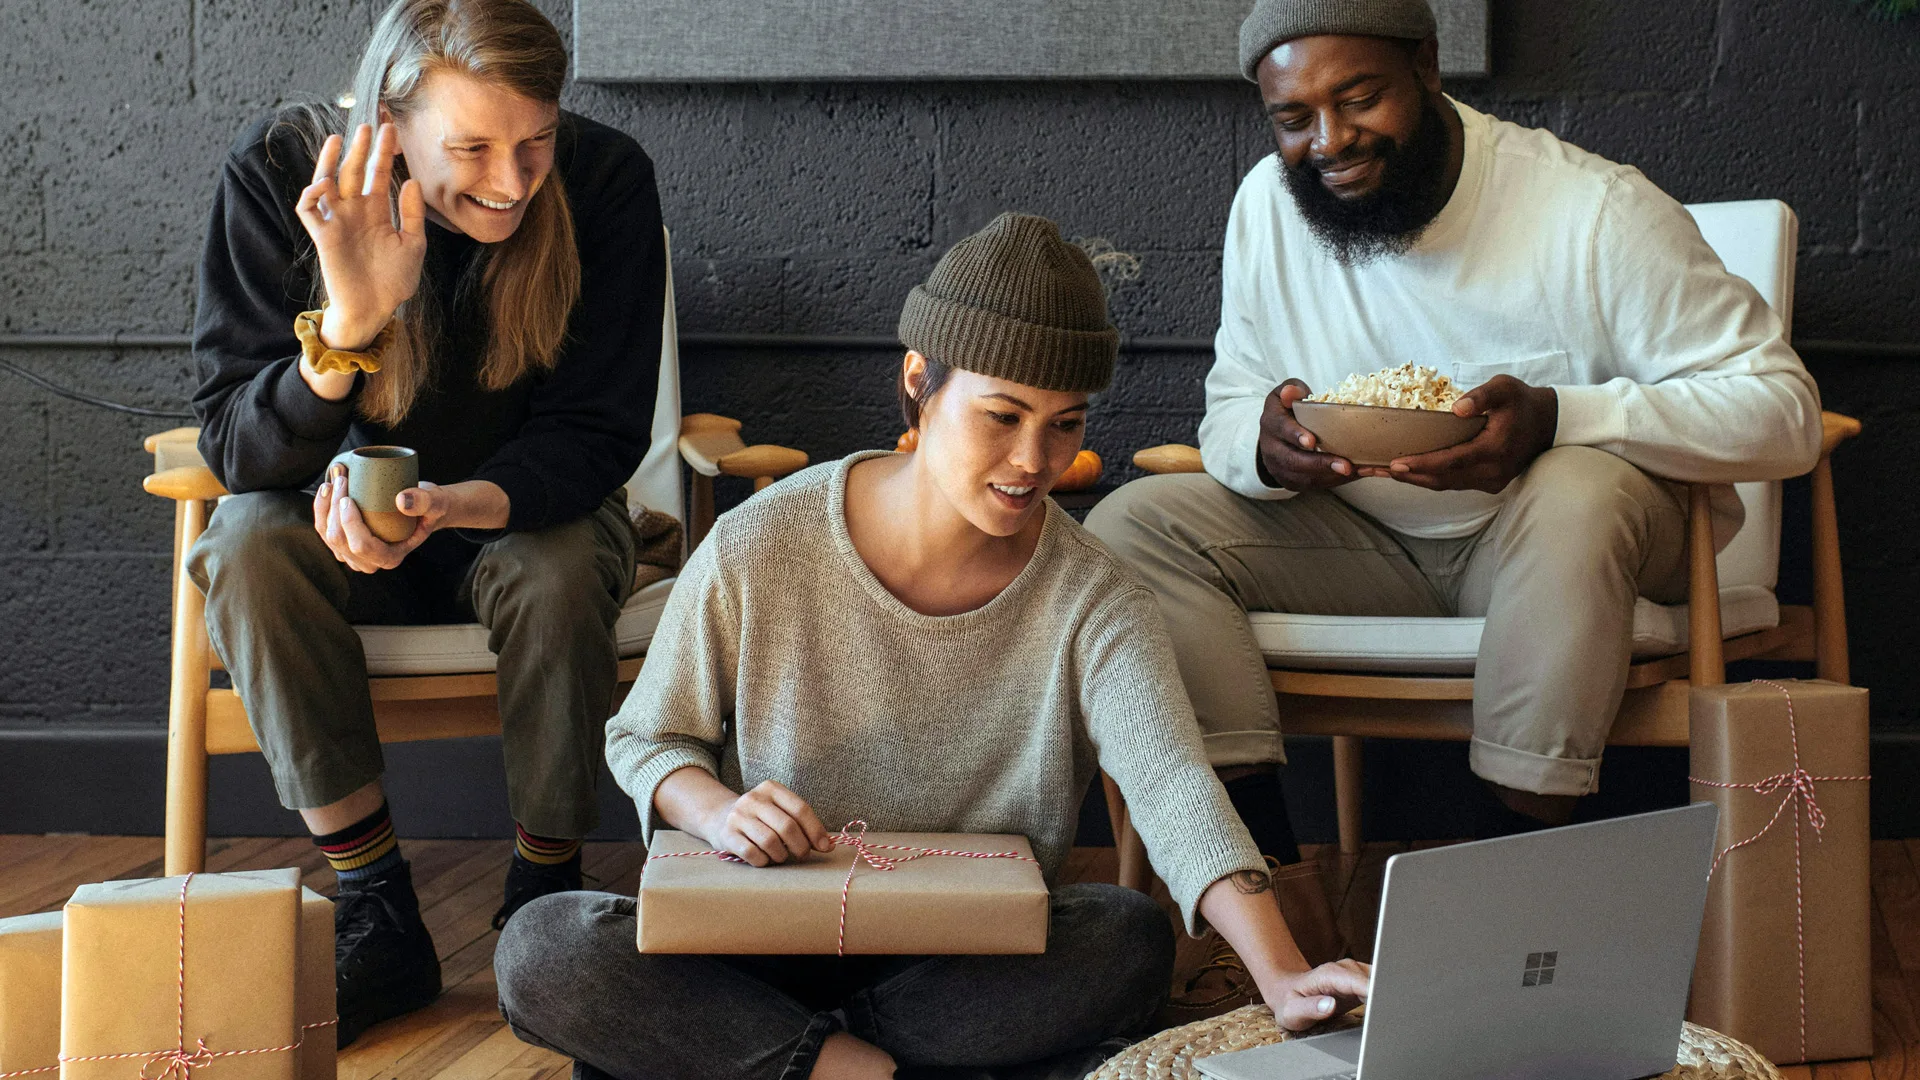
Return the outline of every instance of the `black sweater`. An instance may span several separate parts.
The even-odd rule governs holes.
[[[330,403],[313,394],[299,373],[300,348],[291,323],[309,306],[317,263],[293,207],[314,168],[294,134],[264,119],[240,137],[228,156],[216,191],[199,280],[193,348],[201,382],[192,404],[203,427],[199,448],[214,473],[230,491],[311,488],[342,447],[378,444],[408,445],[420,453],[421,478],[442,484],[483,479],[501,486],[511,501],[508,531],[534,530],[582,517],[627,480],[647,450],[658,379],[666,269],[665,247],[652,163],[630,136],[563,111],[554,168],[570,202],[581,265],[581,291],[557,365],[500,391],[485,391],[477,380],[487,320],[480,302],[451,308],[460,276],[482,245],[431,223],[418,301],[440,304],[444,337],[435,350],[433,376],[404,421],[391,429],[358,415],[355,395]]]

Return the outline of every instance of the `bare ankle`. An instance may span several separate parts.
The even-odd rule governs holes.
[[[895,1074],[895,1063],[889,1054],[877,1047],[845,1032],[834,1032],[824,1040],[809,1076],[810,1080],[890,1080]]]

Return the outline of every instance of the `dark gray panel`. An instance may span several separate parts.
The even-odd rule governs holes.
[[[753,81],[865,79],[1238,78],[1237,28],[1250,7],[1248,0],[928,0],[664,0],[640,5],[628,0],[575,0],[574,21],[576,77],[594,81]],[[1443,71],[1451,76],[1488,74],[1488,0],[1433,0],[1440,31]]]

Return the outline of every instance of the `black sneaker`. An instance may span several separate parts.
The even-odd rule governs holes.
[[[441,989],[441,968],[431,937],[421,917],[406,862],[396,869],[370,881],[342,887],[335,901],[336,954],[337,1046],[345,1048],[373,1024],[423,1008],[437,998]]]
[[[515,913],[532,900],[554,893],[580,890],[583,886],[580,852],[576,851],[567,861],[556,864],[537,864],[523,858],[517,852],[512,856],[505,881],[503,904],[493,917],[492,925],[495,930],[501,930]]]

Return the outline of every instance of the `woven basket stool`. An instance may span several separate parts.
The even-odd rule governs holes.
[[[1086,1080],[1203,1080],[1193,1061],[1198,1058],[1285,1041],[1290,1034],[1279,1027],[1267,1005],[1254,1004],[1208,1019],[1169,1029],[1126,1049],[1091,1074]],[[1687,1023],[1683,1029],[1676,1067],[1659,1080],[1783,1080],[1773,1065],[1750,1047],[1711,1030]],[[1354,1024],[1355,1020],[1316,1027],[1315,1034]]]

